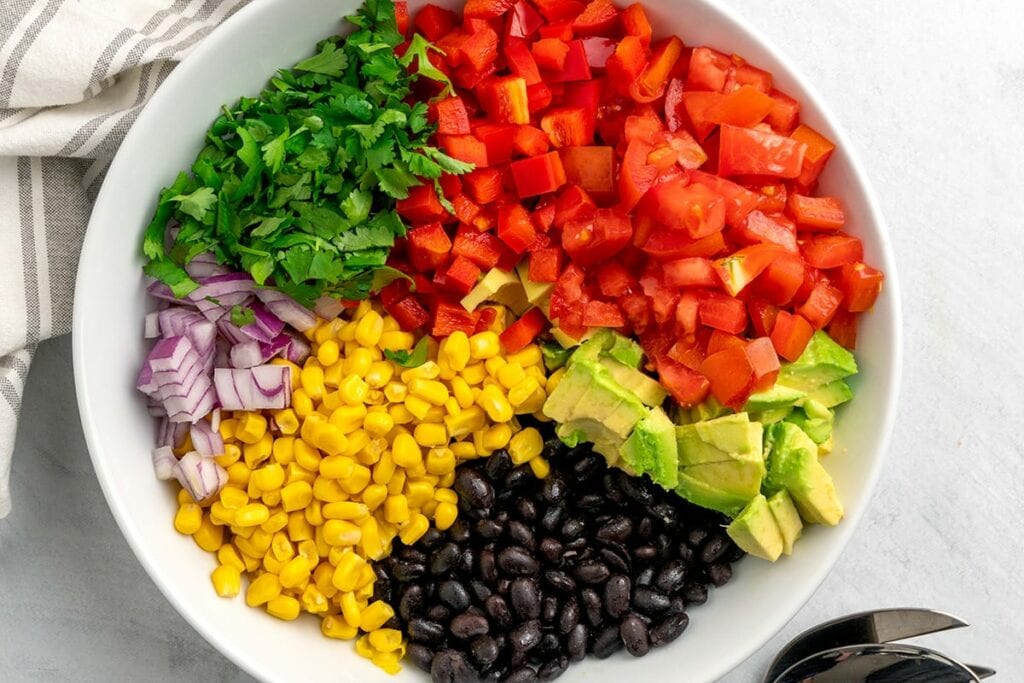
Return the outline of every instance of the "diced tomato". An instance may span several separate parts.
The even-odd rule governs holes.
[[[742,226],[737,229],[736,234],[745,244],[768,243],[779,245],[789,252],[798,253],[796,234],[796,229],[792,221],[779,214],[766,215],[760,211],[753,211],[747,217]]]
[[[663,274],[657,265],[649,263],[643,274],[639,279],[639,283],[644,292],[650,300],[655,320],[660,324],[665,323],[673,318],[676,312],[677,303],[680,297],[679,291],[666,285]]]
[[[773,102],[772,107],[766,119],[770,126],[778,133],[784,135],[790,135],[799,122],[800,106],[799,102],[781,91],[773,89],[768,93]]]
[[[387,313],[395,318],[402,330],[409,331],[417,329],[430,322],[430,314],[420,303],[415,296],[410,295],[384,306]]]
[[[725,201],[723,197],[702,184],[687,184],[686,179],[677,179],[655,186],[653,197],[656,208],[656,218],[669,229],[684,230],[691,239],[698,239],[723,230],[725,220]]]
[[[781,213],[785,210],[788,192],[785,184],[780,182],[749,187],[758,195],[758,209],[765,214],[776,214]]]
[[[803,241],[801,248],[805,261],[812,266],[823,269],[832,268],[863,261],[863,245],[859,238],[840,233],[834,234],[817,235]]]
[[[502,244],[494,234],[487,232],[480,232],[466,225],[461,225],[457,230],[451,252],[458,257],[466,258],[481,268],[490,269],[497,265],[502,253]]]
[[[504,44],[504,55],[507,66],[513,75],[521,77],[525,80],[527,87],[543,82],[537,63],[525,40],[517,38],[507,38]]]
[[[779,356],[793,362],[799,359],[815,330],[808,321],[798,314],[792,314],[786,311],[779,311],[770,337],[773,345]]]
[[[771,262],[755,282],[756,293],[770,303],[779,306],[787,305],[793,300],[803,284],[805,275],[805,266],[799,257],[792,255],[782,255]]]
[[[643,106],[636,109],[633,114],[626,117],[624,125],[624,132],[625,142],[640,141],[650,145],[660,144],[664,139],[664,124],[651,107]],[[620,149],[623,147],[620,142]]]
[[[565,184],[566,177],[558,152],[553,151],[535,157],[514,161],[510,165],[511,170],[519,197],[524,198],[535,196],[555,191]]]
[[[716,255],[726,248],[725,242],[721,232],[714,233],[698,240],[691,240],[683,232],[671,230],[659,230],[652,233],[641,248],[647,254],[658,259],[669,259],[700,256],[708,257]]]
[[[517,76],[509,76],[489,80],[477,89],[477,93],[480,103],[493,121],[503,123],[526,124],[530,123],[530,112],[527,94],[527,84],[524,78]]]
[[[707,161],[708,157],[701,145],[684,129],[665,135],[667,143],[667,149],[671,151],[669,158],[681,167],[688,170],[694,170],[700,167]]]
[[[661,384],[665,387],[680,406],[685,408],[694,406],[702,402],[708,395],[710,388],[709,380],[702,374],[670,358],[664,356],[656,360],[656,367]]]
[[[856,349],[857,333],[857,317],[856,313],[840,310],[834,316],[827,329],[829,336],[835,341],[845,348],[852,350]]]
[[[710,327],[734,334],[742,333],[746,329],[747,319],[746,308],[742,301],[736,298],[717,295],[709,295],[700,300],[699,309],[700,322]]]
[[[701,257],[689,257],[664,263],[663,267],[666,283],[674,287],[717,287],[722,284],[712,263],[709,259]]]
[[[441,100],[432,106],[436,117],[438,128],[437,132],[442,135],[467,135],[471,133],[468,115],[463,98],[456,96]]]
[[[801,172],[807,145],[797,140],[758,130],[728,125],[722,125],[720,130],[719,171],[722,175],[738,175],[745,174],[796,178]]]
[[[464,18],[476,18],[488,20],[496,18],[502,15],[510,9],[513,4],[513,0],[467,0],[463,8],[463,14]]]
[[[528,311],[499,335],[500,341],[506,352],[510,354],[516,353],[534,341],[547,325],[547,321],[542,311],[535,306]]]
[[[718,351],[737,346],[742,348],[746,346],[747,342],[739,336],[723,332],[717,329],[713,329],[708,341],[706,355],[712,355]]]
[[[465,189],[472,199],[481,204],[488,204],[495,201],[502,195],[503,189],[501,169],[496,168],[480,168],[462,176]]]
[[[801,124],[793,131],[790,138],[806,145],[806,152],[801,167],[797,182],[801,187],[810,188],[816,181],[835,148],[833,143],[817,131],[805,124]]]
[[[582,13],[577,16],[573,22],[573,29],[574,33],[581,36],[596,35],[610,35],[618,23],[619,12],[610,0],[592,0],[586,7]]]
[[[863,312],[871,309],[880,293],[884,278],[881,272],[861,262],[841,266],[838,284],[843,296],[843,304],[845,309],[850,312]]]
[[[592,218],[596,209],[596,205],[586,191],[576,185],[571,185],[559,194],[555,202],[555,213],[553,225],[560,228],[565,226],[570,221],[588,220]]]
[[[673,68],[683,52],[683,43],[678,37],[672,36],[655,48],[647,66],[636,82],[636,87],[630,90],[631,97],[640,102],[650,102],[661,97],[664,93]]]
[[[469,293],[476,284],[481,274],[481,270],[479,266],[467,258],[462,256],[456,256],[445,273],[446,283],[450,288],[461,296]]]
[[[582,40],[576,39],[568,42],[569,51],[566,57],[563,69],[549,75],[548,80],[554,83],[559,83],[577,81],[588,81],[592,77],[586,51]]]
[[[725,220],[728,225],[735,227],[741,226],[750,212],[757,206],[758,199],[756,194],[737,184],[713,174],[697,171],[690,175],[691,183],[704,185],[725,199]]]
[[[571,259],[581,265],[587,266],[597,264],[613,257],[628,244],[632,235],[632,226],[627,215],[613,209],[597,209],[591,219],[571,221],[564,226],[562,236],[562,247]]]
[[[745,85],[733,91],[716,98],[712,105],[705,110],[704,114],[708,122],[715,125],[727,124],[746,128],[751,127],[763,120],[771,111],[773,101],[770,97],[754,87],[749,85]]]
[[[513,147],[515,151],[524,156],[534,156],[542,154],[548,150],[550,145],[547,134],[543,131],[533,126],[525,125],[517,126],[513,138]]]
[[[639,38],[645,47],[650,43],[653,31],[642,5],[639,3],[634,3],[621,12],[621,21],[626,34]]]
[[[681,103],[685,116],[685,120],[680,111],[675,115],[682,121],[688,120],[699,140],[704,141],[719,124],[710,118],[709,114],[724,97],[721,93],[708,91],[688,91],[680,93]]]
[[[772,75],[768,72],[745,63],[734,64],[730,69],[723,91],[727,93],[733,92],[744,87],[752,87],[761,92],[766,94],[772,89]],[[734,56],[732,61],[736,62],[738,58]]]
[[[539,283],[551,283],[556,282],[561,271],[563,251],[555,246],[534,250],[530,253],[528,269],[528,280]]]
[[[703,347],[707,345],[702,343],[702,339],[698,339],[696,335],[690,334],[672,345],[668,352],[669,358],[680,363],[693,371],[700,372],[701,366],[708,355]],[[702,333],[709,328],[703,328],[701,337],[708,336]]]
[[[575,146],[561,148],[560,154],[567,182],[579,187],[602,202],[610,202],[616,195],[614,148],[605,146]]]
[[[525,0],[520,0],[513,5],[510,15],[507,33],[510,37],[521,38],[528,38],[540,28],[545,23],[543,17]]]
[[[590,142],[591,138],[588,134],[588,118],[584,109],[577,107],[559,108],[550,110],[541,118],[540,127],[547,134],[552,146],[556,148],[585,145]]]
[[[773,386],[780,371],[780,363],[777,354],[769,337],[762,336],[746,344],[745,349],[750,365],[754,372],[754,383],[751,391],[756,392],[769,390]]]
[[[647,297],[641,294],[628,294],[620,298],[619,305],[623,312],[629,324],[635,333],[642,334],[649,326],[651,322],[651,311]]]
[[[596,130],[596,122],[599,108],[602,101],[605,83],[603,79],[595,79],[591,81],[567,83],[562,100],[562,105],[570,107],[581,107],[585,111],[587,122],[587,135],[588,145],[592,140]]]
[[[792,193],[788,195],[787,206],[787,211],[800,228],[807,230],[836,231],[842,229],[845,223],[845,214],[842,204],[837,197],[813,197]]]
[[[409,23],[409,12],[407,0],[397,0],[394,4],[397,31],[403,36],[408,35]]]
[[[407,199],[401,199],[396,202],[396,212],[412,224],[426,223],[440,219],[446,212],[441,204],[432,185],[426,184],[410,188]]]
[[[778,307],[761,299],[753,299],[748,302],[747,307],[752,326],[755,332],[759,336],[770,336],[777,316],[779,311]]]
[[[477,318],[476,314],[466,311],[459,303],[451,303],[442,301],[438,303],[435,311],[434,322],[431,333],[435,337],[446,337],[457,331],[462,331],[469,335],[474,334]]]
[[[813,288],[805,302],[796,311],[816,329],[822,329],[827,325],[838,310],[843,297],[842,292],[828,283],[821,281]]]
[[[492,124],[488,123],[476,126],[473,132],[475,136],[485,146],[488,165],[496,165],[504,163],[510,160],[512,156],[514,135],[517,127],[510,124]]]
[[[477,138],[471,135],[438,135],[439,146],[451,157],[474,165],[478,167],[488,167],[488,155],[486,146]]]
[[[703,90],[721,92],[724,88],[732,63],[727,55],[707,47],[697,47],[692,51],[687,76],[686,86],[687,90]]]
[[[755,373],[745,348],[741,346],[724,349],[707,357],[701,365],[700,370],[709,382],[711,394],[725,406],[740,410],[753,390],[755,379]]]
[[[598,301],[594,300],[587,303],[584,309],[582,322],[585,327],[599,327],[618,328],[624,326],[625,322],[622,311],[614,304],[602,301]]]
[[[677,303],[674,318],[677,334],[692,338],[696,332],[699,324],[700,296],[693,290],[682,292]],[[690,367],[698,367],[700,362],[693,364],[685,363]]]
[[[537,234],[529,214],[521,204],[517,203],[499,205],[498,212],[498,228],[497,232],[498,238],[517,254],[521,254],[535,242]]]
[[[599,291],[604,297],[617,298],[625,296],[637,287],[637,282],[626,267],[616,260],[611,260],[600,265],[596,270],[595,277]]]
[[[620,41],[613,55],[606,61],[606,69],[610,86],[622,95],[629,95],[631,86],[636,82],[647,67],[648,59],[645,44],[638,37],[627,35]]]
[[[448,261],[453,244],[439,222],[413,227],[407,234],[409,256],[413,266],[420,271],[431,271],[441,267]]]
[[[569,264],[559,277],[552,291],[549,312],[552,319],[558,319],[568,314],[583,302],[588,299],[585,295],[583,288],[585,277],[584,270],[575,264]]]
[[[672,79],[666,88],[664,104],[664,118],[669,131],[675,132],[687,126],[688,118],[686,111],[684,98],[685,94],[683,81],[676,79]]]
[[[433,42],[450,33],[457,23],[457,15],[453,12],[433,4],[426,4],[417,14],[414,21],[414,27],[428,39]]]

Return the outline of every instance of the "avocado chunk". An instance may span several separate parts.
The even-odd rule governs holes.
[[[812,337],[803,353],[796,362],[784,364],[781,368],[777,382],[782,385],[794,389],[809,392],[819,387],[855,374],[858,370],[853,354],[834,341],[825,332],[818,330]]]
[[[758,494],[765,471],[764,463],[760,460],[734,460],[732,461],[707,463],[681,467],[678,476],[678,484],[675,490],[681,496],[698,505],[719,511],[734,517],[748,502]]]
[[[785,549],[785,540],[768,502],[764,495],[758,494],[747,504],[736,518],[726,528],[727,534],[740,548],[750,554],[772,562],[776,561]]]
[[[627,366],[611,357],[604,357],[599,361],[611,375],[622,387],[631,392],[643,403],[652,407],[661,405],[667,396],[667,392],[658,381],[635,369]]]
[[[784,386],[776,383],[771,389],[751,395],[744,407],[745,412],[757,413],[793,407],[806,396],[806,392]]]
[[[567,349],[556,343],[541,343],[540,346],[544,363],[548,371],[552,372],[564,366],[567,362],[572,353],[572,349]]]
[[[834,414],[832,410],[812,399],[805,399],[802,407],[794,410],[785,420],[798,426],[817,444],[822,444],[831,438],[834,420]]]
[[[644,354],[642,347],[636,342],[622,335],[615,334],[613,343],[607,350],[607,355],[628,367],[635,370],[639,368],[643,360]]]
[[[563,331],[555,324],[550,331],[552,336],[556,342],[566,349],[573,349],[589,339],[592,335],[594,328],[590,328],[581,339],[577,340]]]
[[[802,518],[809,523],[836,525],[843,518],[843,508],[836,491],[832,478],[818,460],[818,448],[814,441],[793,423],[782,421],[770,427],[770,449],[767,461],[768,469],[763,488],[770,495],[784,489],[789,492]]]
[[[697,422],[714,419],[731,413],[731,409],[727,408],[718,402],[713,396],[709,396],[707,399],[691,409],[690,421]]]
[[[780,490],[767,499],[767,504],[781,533],[783,542],[783,554],[792,555],[794,545],[801,535],[803,526],[797,510],[787,490]]]
[[[852,399],[853,395],[852,391],[847,383],[843,380],[838,380],[819,387],[808,394],[805,399],[814,400],[828,408],[833,408]]]
[[[764,426],[770,425],[783,420],[789,416],[794,411],[794,407],[784,407],[780,408],[771,409],[760,412],[750,414],[751,420],[758,422]]]
[[[582,418],[560,424],[556,429],[556,434],[568,447],[573,447],[585,442],[591,443],[594,451],[604,456],[610,465],[617,463],[619,457],[623,439],[606,428],[600,422],[587,418]]]
[[[667,489],[674,489],[678,483],[678,454],[674,425],[663,410],[659,407],[655,407],[637,424],[632,433],[623,444],[621,450],[622,461],[630,466],[635,472],[648,474],[654,482]]]
[[[488,271],[472,290],[461,300],[462,306],[468,311],[473,311],[485,301],[499,301],[499,297],[503,294],[512,295],[514,290],[521,292],[522,287],[518,277],[513,273],[496,267]],[[525,294],[521,298],[525,302]]]
[[[561,423],[568,422],[573,411],[588,388],[592,379],[586,368],[579,365],[570,363],[565,374],[555,389],[547,398],[542,409],[545,415]]]
[[[686,466],[742,459],[762,461],[762,428],[759,423],[750,421],[747,413],[739,413],[676,427],[676,437],[678,445],[680,465]]]

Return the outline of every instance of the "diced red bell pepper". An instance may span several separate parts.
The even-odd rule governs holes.
[[[584,309],[582,322],[585,327],[619,328],[625,326],[625,319],[621,310],[615,304],[607,302],[594,300],[587,303]]]
[[[834,143],[812,128],[802,123],[793,131],[790,138],[806,145],[806,150],[797,182],[801,187],[810,188],[816,181],[835,149]]]
[[[699,315],[701,323],[710,327],[734,334],[742,333],[746,329],[747,317],[745,305],[739,299],[718,295],[708,295],[700,300],[699,307]]]
[[[534,3],[542,14],[547,18],[549,22],[558,22],[572,19],[580,14],[585,9],[585,4],[576,0],[534,0]],[[566,22],[571,25],[571,21]]]
[[[458,22],[457,15],[453,12],[433,4],[426,4],[417,14],[414,21],[414,27],[428,39],[432,42],[437,41],[450,32]]]
[[[408,295],[410,291],[410,281],[404,278],[400,278],[392,282],[380,289],[378,296],[381,302],[384,306],[388,306],[398,301]],[[399,270],[408,269],[408,266],[404,264],[393,263],[392,266]]]
[[[525,0],[520,0],[513,5],[509,18],[507,33],[508,36],[518,38],[528,38],[540,28],[545,23],[543,17],[534,9],[530,3]]]
[[[438,135],[439,146],[451,157],[474,165],[478,167],[488,167],[488,149],[482,141],[472,135]]]
[[[611,298],[619,298],[627,295],[639,285],[628,269],[620,261],[612,260],[602,264],[596,269],[595,278],[598,289],[603,296]]]
[[[753,392],[767,391],[773,386],[780,370],[780,365],[778,356],[770,339],[766,336],[762,336],[745,345],[745,350],[754,373],[754,384],[752,388]]]
[[[586,7],[575,19],[573,23],[573,29],[576,34],[582,36],[598,35],[605,36],[611,35],[618,24],[619,13],[610,0],[592,0]]]
[[[407,0],[397,0],[394,4],[397,31],[403,36],[407,35],[409,26],[409,12]]]
[[[570,108],[559,108],[550,110],[541,118],[540,127],[547,135],[553,147],[557,148],[571,146],[579,146],[588,144],[592,140],[587,134],[588,122],[586,113],[582,108],[574,107]]]
[[[845,214],[842,204],[837,197],[813,197],[791,192],[788,197],[787,204],[787,211],[801,229],[827,231],[836,231],[842,229],[845,223]]]
[[[634,140],[628,144],[621,164],[618,183],[618,194],[620,203],[623,209],[628,211],[633,208],[654,184],[657,175],[658,169],[647,164],[648,157],[653,149],[652,145],[640,140]]]
[[[766,215],[760,211],[753,211],[747,217],[742,226],[737,229],[736,236],[745,244],[767,243],[779,245],[789,252],[798,253],[796,234],[796,229],[792,221],[779,214]]]
[[[507,38],[504,45],[504,55],[507,66],[514,76],[518,76],[524,79],[528,87],[543,82],[538,66],[525,40],[516,38]]]
[[[500,342],[508,354],[517,353],[534,341],[547,325],[547,321],[542,311],[535,306],[528,311],[499,335]]]
[[[725,199],[703,184],[688,184],[684,178],[669,181],[656,186],[653,191],[653,197],[659,222],[670,229],[683,230],[693,239],[698,239],[722,230],[725,222]]]
[[[446,337],[457,331],[462,331],[469,335],[474,334],[477,321],[477,315],[464,309],[460,304],[442,301],[438,303],[435,311],[434,322],[431,333],[435,337]]]
[[[438,199],[433,185],[425,184],[410,188],[408,197],[396,201],[396,212],[412,224],[420,224],[438,220],[444,216],[446,212]]]
[[[551,90],[545,83],[542,82],[527,86],[528,107],[530,114],[536,114],[549,106],[553,100],[553,94]]]
[[[577,186],[603,203],[608,203],[614,200],[616,193],[614,148],[605,146],[576,146],[561,148],[560,154],[567,182]]]
[[[845,348],[852,350],[856,349],[857,333],[857,314],[849,311],[840,310],[835,315],[827,328],[829,336],[835,341]]]
[[[439,101],[431,106],[435,114],[438,128],[437,133],[444,135],[467,135],[471,133],[468,115],[464,102],[461,97],[453,96]]]
[[[641,3],[634,3],[621,12],[621,21],[626,35],[634,36],[640,39],[642,43],[646,46],[650,44],[653,30]]]
[[[777,315],[779,311],[778,307],[761,299],[751,299],[747,305],[749,315],[753,329],[758,336],[766,337],[770,335],[774,326]]]
[[[453,244],[439,222],[412,227],[407,234],[409,256],[413,266],[420,271],[431,271],[441,267],[448,261]]]
[[[863,263],[846,264],[841,268],[838,283],[839,288],[843,295],[843,307],[850,312],[863,312],[871,309],[880,293],[885,276],[879,271]]]
[[[540,28],[539,33],[541,39],[557,39],[567,43],[573,39],[572,23],[570,19],[562,21],[554,21]]]
[[[702,257],[688,257],[667,262],[663,264],[666,284],[675,287],[717,287],[721,285],[719,277],[710,260]]]
[[[826,282],[821,281],[813,288],[805,302],[797,309],[798,313],[817,329],[822,329],[829,323],[838,310],[844,294],[838,289]]]
[[[474,72],[481,73],[487,71],[495,62],[498,56],[498,46],[499,42],[497,33],[489,26],[484,24],[482,28],[472,33],[461,43],[459,50],[461,63],[471,68]]]
[[[573,261],[584,266],[591,266],[605,261],[615,256],[629,243],[632,236],[632,226],[628,216],[614,209],[597,209],[592,218],[586,220],[570,221],[564,226],[562,234],[562,247]]]
[[[476,263],[463,256],[456,256],[451,264],[445,273],[446,283],[450,288],[461,296],[468,294],[476,284],[481,274],[481,269]]]
[[[794,255],[784,255],[773,260],[757,279],[755,283],[756,293],[770,303],[779,306],[785,306],[793,300],[802,286],[805,275],[805,267],[801,259]]]
[[[727,125],[722,125],[720,130],[719,171],[722,175],[740,175],[745,174],[795,178],[800,175],[808,145],[797,140],[758,130]]]
[[[690,174],[691,183],[705,185],[725,199],[725,219],[727,224],[734,227],[742,225],[748,214],[758,205],[758,199],[756,194],[737,184],[713,174],[699,171],[695,171]]]
[[[529,248],[537,239],[537,234],[529,214],[520,203],[510,203],[498,206],[498,228],[497,232],[498,238],[517,254],[521,254]]]
[[[724,349],[707,357],[701,365],[700,371],[709,381],[711,394],[725,406],[740,410],[752,392],[755,381],[755,373],[744,347],[739,346]]]
[[[486,82],[477,88],[478,99],[486,112],[493,121],[503,123],[529,124],[530,120],[530,114],[527,96],[527,85],[524,78],[517,76],[510,76],[493,79]]]
[[[799,122],[800,104],[797,100],[778,90],[772,89],[768,94],[772,99],[772,109],[765,119],[777,133],[784,135],[790,135]]]
[[[726,248],[724,238],[721,232],[717,232],[697,240],[689,239],[684,232],[662,229],[652,233],[641,247],[642,251],[657,259],[674,259],[701,256],[708,257],[716,255]]]
[[[814,329],[808,321],[798,314],[791,314],[786,311],[779,311],[770,337],[773,345],[778,355],[787,360],[794,362],[800,357],[814,333]]]
[[[539,201],[531,215],[535,225],[539,231],[546,233],[553,226],[555,218],[556,212],[555,202],[550,198],[545,198],[545,200]]]
[[[562,228],[570,221],[586,220],[592,218],[596,209],[596,205],[586,191],[576,185],[570,185],[560,193],[555,201],[555,211],[553,222],[554,227]]]
[[[605,62],[609,85],[622,95],[629,95],[631,86],[640,78],[647,66],[648,60],[646,47],[639,37],[627,35],[620,41],[613,55]]]
[[[804,259],[809,265],[823,269],[833,268],[858,262],[863,260],[863,246],[860,239],[846,234],[833,234],[817,235],[804,240],[801,246]]]
[[[569,52],[569,46],[564,42],[555,38],[547,38],[536,41],[531,48],[531,54],[538,67],[550,71],[555,71],[563,69],[565,65],[566,58]]]
[[[547,134],[540,129],[529,125],[521,125],[516,127],[513,137],[513,147],[515,151],[524,156],[530,157],[542,154],[550,148],[549,140]]]
[[[682,54],[684,46],[681,40],[677,36],[672,36],[655,48],[645,69],[630,92],[634,100],[641,102],[651,102],[663,95],[673,68]]]
[[[495,306],[484,306],[479,308],[475,312],[477,315],[477,321],[474,330],[474,334],[480,333],[489,330],[497,318],[498,311]]]
[[[666,356],[656,359],[656,367],[661,384],[682,408],[692,407],[702,402],[708,395],[710,388],[710,383],[704,375]]]
[[[721,92],[724,88],[732,63],[727,55],[707,47],[698,47],[693,49],[687,73],[686,90],[701,90]]]
[[[745,247],[715,262],[714,266],[720,277],[727,292],[734,296],[738,294],[744,289],[774,261],[786,252],[783,248],[775,244],[758,244]]]
[[[558,152],[555,151],[526,159],[513,161],[510,166],[516,188],[520,198],[536,196],[557,190],[566,183],[566,176]]]
[[[489,165],[503,164],[511,159],[513,148],[513,139],[516,127],[510,124],[495,124],[488,123],[475,126],[474,135],[485,145],[487,160]]]
[[[458,257],[462,257],[470,260],[481,268],[489,270],[498,264],[502,253],[502,245],[496,236],[489,232],[480,232],[467,225],[461,225],[457,230],[451,252]]]
[[[569,51],[566,57],[564,67],[560,70],[551,74],[548,79],[550,82],[557,83],[577,81],[588,81],[592,77],[585,48],[582,40],[576,39],[568,42]]]
[[[619,40],[612,38],[608,38],[597,36],[593,36],[582,39],[584,48],[587,58],[588,64],[591,69],[602,69],[606,68],[608,59],[613,55]]]
[[[496,18],[502,15],[511,8],[513,4],[513,0],[467,0],[463,8],[463,14],[464,18],[477,18],[487,20]]]
[[[454,208],[454,214],[458,221],[464,224],[472,225],[474,221],[480,213],[480,207],[474,202],[463,194],[460,193],[451,200]]]
[[[502,176],[500,168],[479,168],[462,176],[464,187],[471,198],[481,204],[487,204],[495,201],[503,192]]]
[[[409,331],[417,329],[430,322],[430,314],[420,303],[415,296],[410,295],[384,306],[387,313],[395,318],[402,330]]]
[[[557,280],[561,270],[563,254],[562,250],[556,247],[548,247],[534,250],[530,253],[528,269],[528,280],[539,283],[553,283]]]
[[[752,86],[744,85],[738,89],[716,97],[712,105],[703,112],[707,122],[714,125],[728,124],[748,128],[762,121],[770,112],[774,101],[767,95]],[[699,123],[694,121],[695,127]]]

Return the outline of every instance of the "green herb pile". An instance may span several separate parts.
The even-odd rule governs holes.
[[[359,300],[400,274],[384,265],[395,238],[405,234],[405,225],[394,210],[395,200],[406,198],[411,187],[446,173],[461,174],[473,168],[427,144],[435,128],[428,123],[426,103],[407,104],[412,85],[420,76],[443,83],[442,95],[452,92],[450,82],[427,58],[432,45],[417,34],[401,59],[393,50],[404,41],[397,29],[392,0],[367,0],[356,15],[347,19],[356,29],[345,37],[331,37],[319,43],[317,54],[276,75],[258,98],[243,98],[219,117],[207,133],[207,143],[188,174],[184,173],[160,193],[159,204],[144,237],[145,273],[167,284],[179,298],[198,287],[182,267],[199,253],[212,252],[221,264],[250,273],[258,284],[272,286],[308,306],[322,295]],[[175,225],[180,229],[172,240],[167,232]]]

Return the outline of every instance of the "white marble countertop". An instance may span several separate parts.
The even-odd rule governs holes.
[[[809,75],[847,129],[872,178],[894,238],[903,289],[907,345],[901,406],[889,460],[873,503],[833,573],[780,635],[724,681],[753,681],[782,644],[800,630],[831,617],[872,607],[912,605],[948,610],[972,623],[972,628],[925,640],[957,657],[1001,670],[1000,681],[1024,678],[1024,583],[1018,578],[1024,561],[1019,506],[1024,493],[1024,355],[1018,347],[1024,330],[1024,74],[1024,5],[1006,0],[944,0],[772,2],[730,0]],[[205,643],[156,590],[120,535],[102,497],[87,454],[75,406],[69,338],[42,344],[31,373],[13,468],[14,511],[0,526],[0,680],[152,681],[251,680]]]

